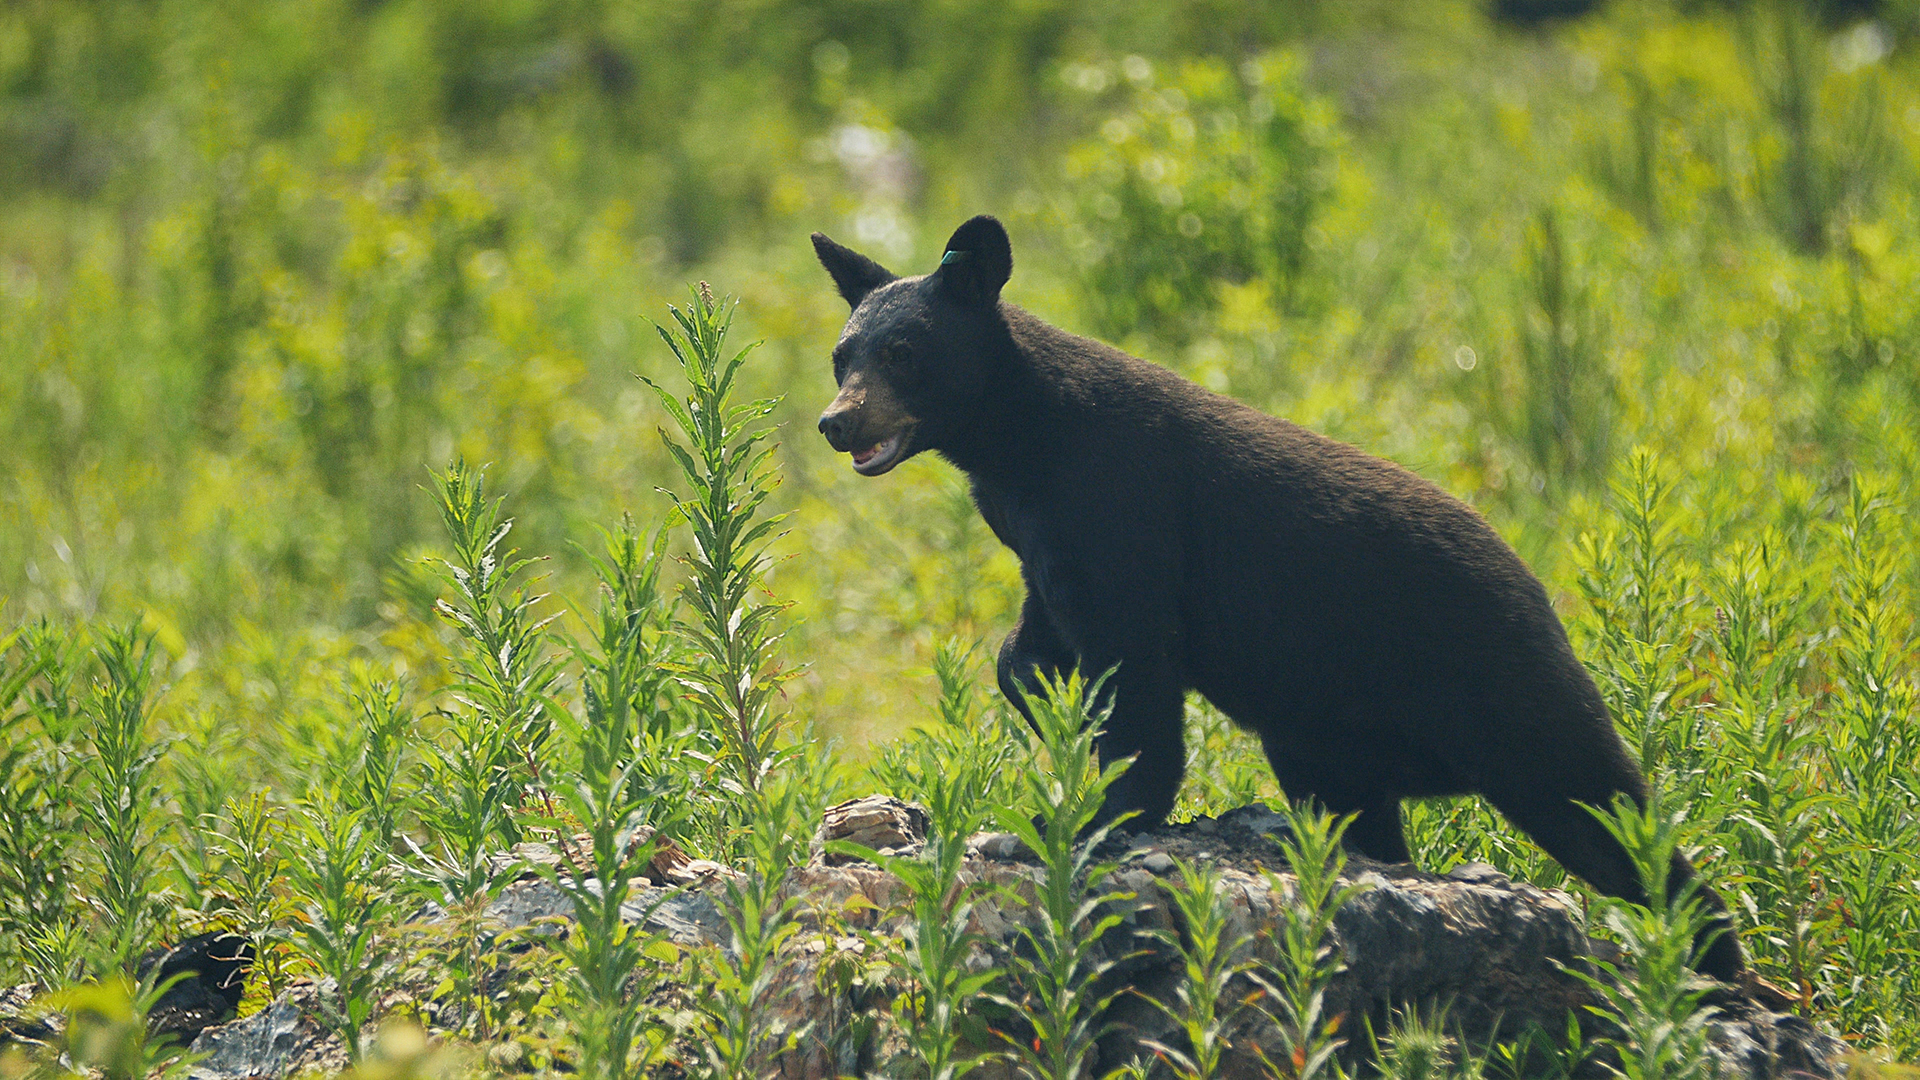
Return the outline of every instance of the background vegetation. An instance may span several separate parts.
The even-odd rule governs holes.
[[[991,738],[993,701],[964,645],[998,643],[1019,597],[1016,567],[980,525],[951,469],[929,458],[866,482],[812,434],[843,309],[804,240],[820,228],[906,273],[929,269],[950,227],[975,211],[999,213],[1016,239],[1012,300],[1255,404],[1403,462],[1477,505],[1545,577],[1626,730],[1737,907],[1760,968],[1867,1047],[1920,1055],[1914,581],[1920,566],[1920,8],[1616,1],[1570,22],[1499,21],[1482,4],[723,3],[43,0],[0,9],[0,618],[13,627],[0,676],[7,735],[0,969],[53,984],[113,967],[163,936],[217,922],[279,943],[267,970],[377,964],[400,944],[316,939],[381,910],[403,869],[453,911],[491,889],[484,858],[572,768],[602,792],[569,820],[612,827],[709,778],[735,802],[656,822],[697,853],[756,859],[771,873],[792,853],[775,822],[877,783],[916,795],[964,755],[991,796],[1024,807]],[[689,384],[650,326],[700,277],[741,298],[732,344],[765,342],[737,371],[736,404],[770,398],[752,508],[780,525],[686,564],[646,553],[694,550],[687,522],[726,456],[676,459],[656,431],[719,454],[670,404]],[[1478,803],[1415,807],[1415,851],[1430,870],[1477,858],[1552,885],[1560,872]],[[1189,814],[1278,794],[1251,747],[1197,702]],[[617,790],[594,731],[652,762]],[[490,947],[478,931],[434,946],[475,979]],[[508,583],[479,573],[498,544],[541,558]],[[492,492],[507,492],[511,543],[494,534]],[[482,494],[471,472],[432,476],[455,459],[490,464]],[[621,1017],[585,980],[578,1010]],[[477,1003],[459,1021],[483,1037],[498,1020]],[[706,778],[674,777],[664,761],[706,762]],[[613,717],[597,684],[640,711]],[[368,895],[322,895],[357,874]],[[665,602],[691,584],[674,632]],[[830,767],[824,739],[855,751]]]

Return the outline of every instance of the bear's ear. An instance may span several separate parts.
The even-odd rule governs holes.
[[[962,224],[951,237],[936,276],[943,284],[968,301],[987,306],[996,304],[1002,288],[1010,277],[1012,266],[1010,243],[1006,231],[998,220],[991,216],[979,215]]]
[[[876,288],[894,280],[896,276],[874,261],[835,242],[821,233],[815,232],[811,237],[818,259],[833,278],[840,293],[850,306],[857,308],[866,295]]]

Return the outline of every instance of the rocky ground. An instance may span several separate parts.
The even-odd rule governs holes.
[[[1487,866],[1466,866],[1444,877],[1355,858],[1347,874],[1366,889],[1342,908],[1334,927],[1344,967],[1327,990],[1327,1011],[1343,1017],[1342,1032],[1363,1033],[1369,1020],[1381,1031],[1392,1008],[1441,1008],[1464,1046],[1481,1047],[1535,1023],[1564,1034],[1569,1013],[1581,1017],[1589,1039],[1605,1034],[1590,989],[1567,971],[1604,946],[1589,941],[1572,897],[1513,882]],[[925,816],[918,808],[878,795],[829,809],[810,863],[793,874],[788,887],[803,897],[804,923],[777,1007],[778,1017],[808,1030],[800,1048],[767,1065],[770,1073],[795,1079],[866,1074],[888,1057],[887,1026],[871,1021],[888,1010],[887,991],[822,976],[823,965],[865,948],[859,934],[894,930],[885,913],[897,898],[894,879],[876,867],[823,851],[826,839],[850,839],[874,848],[910,854],[924,838]],[[1221,870],[1234,933],[1264,941],[1279,919],[1289,875],[1272,836],[1285,824],[1267,809],[1255,806],[1115,842],[1111,852],[1121,865],[1103,888],[1132,895],[1123,925],[1102,944],[1135,994],[1118,996],[1108,1018],[1117,1026],[1101,1045],[1100,1072],[1131,1057],[1144,1040],[1173,1040],[1171,1021],[1141,995],[1170,1001],[1179,979],[1179,955],[1156,931],[1180,930],[1162,883],[1177,872],[1175,861],[1210,862]],[[282,1077],[309,1070],[333,1071],[345,1063],[338,1040],[316,1021],[314,986],[296,986],[256,1015],[199,1030],[192,1049],[207,1055],[191,1068],[198,1080]],[[1770,1010],[1742,989],[1726,986],[1712,994],[1711,1051],[1723,1076],[1760,1078],[1841,1077],[1846,1045],[1802,1017]],[[655,876],[682,884],[635,888],[629,915],[685,947],[724,942],[722,867],[666,858]],[[985,833],[972,842],[965,874],[1008,887],[975,907],[976,927],[989,943],[977,962],[1003,964],[1030,913],[1015,897],[1037,872],[1012,836]],[[569,913],[566,897],[545,879],[531,878],[508,887],[489,911],[502,930]],[[1236,1018],[1227,1077],[1261,1077],[1256,1048],[1275,1049],[1277,1032],[1257,1009]],[[1606,1074],[1603,1053],[1588,1061],[1596,1076]],[[1347,1053],[1357,1059],[1367,1040],[1352,1038]],[[223,994],[231,994],[231,972],[222,968]]]

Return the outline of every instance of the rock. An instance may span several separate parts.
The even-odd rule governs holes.
[[[1445,875],[1448,880],[1457,881],[1470,884],[1481,884],[1499,886],[1511,885],[1511,878],[1490,865],[1482,863],[1466,863],[1456,867]]]
[[[517,880],[529,880],[539,876],[544,868],[566,868],[565,872],[572,873],[569,860],[547,843],[530,841],[513,845],[508,851],[491,855],[487,859],[491,873],[496,876],[518,870]]]
[[[16,1043],[46,1044],[60,1034],[60,1019],[58,1015],[50,1015],[39,1000],[43,988],[38,983],[22,983],[0,990],[0,1049]]]
[[[705,893],[640,886],[629,890],[628,898],[622,905],[622,916],[627,922],[646,926],[667,936],[674,944],[693,946],[721,940],[726,933],[726,922],[714,898]],[[571,897],[558,886],[546,880],[522,881],[507,886],[487,908],[487,916],[502,931],[520,928],[543,919],[570,919],[573,908]],[[597,882],[588,881],[588,887],[598,892]]]
[[[281,994],[269,1007],[245,1019],[203,1030],[190,1046],[191,1053],[206,1055],[188,1068],[189,1080],[244,1080],[248,1078],[276,1078],[311,1069],[337,1073],[346,1063],[345,1049],[339,1038],[320,1025],[318,996],[328,984],[301,983]]]
[[[831,867],[861,861],[856,856],[827,851],[825,846],[832,841],[844,841],[864,846],[882,854],[912,856],[923,850],[929,825],[928,812],[921,806],[884,795],[872,795],[838,804],[825,810],[820,828],[810,846],[813,859]]]
[[[586,834],[577,834],[566,840],[555,839],[554,844],[532,841],[516,844],[506,852],[489,857],[489,865],[496,875],[520,868],[516,881],[535,880],[551,870],[565,877],[591,876],[595,870],[592,864],[592,837]],[[691,885],[711,877],[732,875],[735,871],[709,860],[691,859],[670,837],[659,837],[651,827],[641,826],[628,838],[629,852],[652,841],[654,846],[642,877],[651,885]]]
[[[977,834],[969,839],[969,854],[978,858],[999,861],[1016,861],[1033,862],[1035,857],[1016,834],[988,832]]]
[[[1256,803],[1229,811],[1215,820],[1220,828],[1237,829],[1257,835],[1269,837],[1277,840],[1289,835],[1290,828],[1286,818],[1263,804]]]
[[[737,879],[745,876],[740,872],[713,860],[688,858],[674,848],[675,854],[680,855],[681,862],[661,875],[653,878],[656,884],[683,886],[695,885],[711,879]]]
[[[654,845],[649,862],[647,876],[651,884],[657,886],[690,886],[714,877],[738,876],[737,872],[714,861],[690,858],[670,837],[659,837],[651,827],[643,826],[635,832],[633,842],[637,845],[652,841]]]
[[[1337,913],[1332,941],[1344,964],[1324,994],[1327,1015],[1341,1017],[1349,1066],[1358,1068],[1368,1022],[1383,1032],[1393,1009],[1444,1003],[1461,1044],[1478,1050],[1537,1021],[1552,1032],[1564,1031],[1570,1013],[1595,1037],[1600,1033],[1592,992],[1570,972],[1592,955],[1618,956],[1586,936],[1580,906],[1568,895],[1515,882],[1487,866],[1463,866],[1446,876],[1355,858],[1348,866],[1348,880],[1368,886]],[[826,857],[824,843],[839,836],[904,853],[924,842],[925,812],[896,800],[872,797],[833,808],[815,840],[818,859],[791,872],[784,889],[801,900],[799,932],[791,936],[764,1019],[803,1036],[761,1072],[793,1080],[882,1073],[891,1049],[888,1019],[898,984],[872,984],[875,945],[904,932],[901,885],[878,866]],[[1146,1042],[1177,1040],[1172,1023],[1148,998],[1174,1003],[1184,968],[1173,945],[1179,925],[1170,897],[1177,862],[1207,861],[1218,873],[1229,904],[1229,934],[1269,960],[1293,882],[1272,836],[1285,834],[1283,817],[1249,806],[1204,823],[1127,836],[1114,855],[1122,864],[1103,884],[1122,922],[1099,947],[1096,961],[1113,961],[1112,978],[1136,991],[1113,999],[1095,1071],[1106,1072],[1138,1055]],[[1711,1052],[1723,1075],[1756,1080],[1842,1077],[1845,1044],[1801,1018],[1770,1011],[1739,988],[1725,986],[1712,995]],[[194,1048],[212,1054],[193,1069],[197,1080],[277,1077],[329,1059],[339,1042],[312,1022],[312,988],[286,994],[261,1015],[203,1032]],[[968,968],[1004,967],[1038,918],[1021,896],[1031,897],[1038,872],[1024,846],[1007,833],[973,837],[962,876],[984,887],[972,911],[971,929],[981,937]],[[727,942],[721,882],[711,879],[681,891],[636,886],[623,909],[624,915],[687,947]],[[510,885],[488,910],[502,929],[567,917],[572,906],[564,891],[544,878]],[[1228,1025],[1232,1048],[1222,1078],[1265,1076],[1254,1050],[1278,1053],[1278,1033],[1262,1014],[1249,1008]],[[1228,990],[1235,999],[1252,995],[1251,983]]]
[[[1569,895],[1515,882],[1489,867],[1462,867],[1446,877],[1355,858],[1347,878],[1368,888],[1339,911],[1332,940],[1346,965],[1326,990],[1326,1008],[1348,1033],[1384,1030],[1393,1009],[1449,1002],[1448,1019],[1465,1046],[1483,1048],[1495,1037],[1516,1037],[1530,1022],[1563,1032],[1570,1013],[1587,1026],[1589,1039],[1600,1034],[1591,990],[1571,973],[1592,953],[1617,959],[1617,953],[1587,937],[1579,904]],[[1097,1073],[1125,1064],[1149,1041],[1176,1042],[1172,1022],[1146,998],[1175,1002],[1182,961],[1161,933],[1178,926],[1167,891],[1176,862],[1211,862],[1230,902],[1230,937],[1254,941],[1262,959],[1272,959],[1271,935],[1281,923],[1292,879],[1272,838],[1285,832],[1284,817],[1250,806],[1203,822],[1129,836],[1114,857],[1125,860],[1104,888],[1137,897],[1099,953],[1136,993],[1118,996],[1104,1019],[1117,1026],[1102,1043]],[[874,1034],[887,1011],[888,993],[824,990],[841,984],[822,967],[836,960],[824,941],[795,951],[795,962],[780,977],[787,994],[769,1011],[780,1024],[808,1027],[801,1046],[777,1062],[781,1077],[822,1078],[884,1068],[886,1049]],[[1709,1025],[1713,1056],[1725,1075],[1758,1079],[1844,1076],[1844,1043],[1801,1019],[1772,1012],[1728,986]],[[1025,847],[1007,833],[974,836],[964,873],[991,889],[974,907],[972,927],[986,942],[969,967],[1005,966],[1035,915],[1011,896],[1031,893],[1037,872]],[[808,917],[800,938],[844,923],[881,938],[904,930],[899,917],[886,914],[899,888],[885,872],[864,864],[815,864],[796,871],[789,885],[817,913],[837,913],[838,920]],[[1253,1048],[1278,1053],[1278,1032],[1258,1013],[1248,1009],[1230,1027],[1234,1047],[1222,1077],[1265,1076]],[[1367,1041],[1356,1033],[1344,1052],[1354,1067]],[[1251,983],[1229,995],[1251,994]]]

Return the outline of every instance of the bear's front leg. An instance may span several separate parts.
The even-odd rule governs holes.
[[[1096,826],[1130,810],[1138,812],[1128,823],[1131,828],[1149,828],[1163,823],[1175,802],[1184,770],[1184,690],[1169,663],[1155,659],[1088,663],[1068,645],[1039,600],[1030,592],[1023,604],[1020,621],[998,652],[997,677],[1001,692],[1031,726],[1033,722],[1027,696],[1045,693],[1040,676],[1055,680],[1077,667],[1090,681],[1113,669],[1095,709],[1110,709],[1096,747],[1102,766],[1131,756],[1136,760],[1109,790]]]
[[[1171,665],[1162,659],[1146,657],[1120,661],[1107,685],[1108,694],[1102,704],[1111,704],[1096,746],[1102,767],[1132,757],[1132,764],[1107,791],[1105,802],[1095,825],[1105,824],[1130,811],[1135,813],[1122,827],[1131,830],[1149,830],[1163,825],[1175,803],[1184,773],[1184,689]]]
[[[1064,641],[1034,593],[1030,590],[1023,603],[1019,622],[1005,640],[998,654],[996,675],[1002,693],[1032,728],[1034,721],[1026,697],[1044,693],[1042,679],[1057,680],[1077,665],[1077,657]]]
[[[1102,767],[1130,757],[1135,760],[1109,789],[1096,827],[1131,811],[1130,828],[1151,828],[1162,824],[1173,807],[1184,772],[1184,684],[1167,651],[1179,636],[1171,620],[1178,606],[1168,593],[1167,558],[1153,546],[1154,533],[1141,529],[1128,534],[1134,546],[1120,550],[1078,551],[1022,561],[1028,588],[1018,625],[1001,649],[997,671],[1002,691],[1032,725],[1025,697],[1043,692],[1040,673],[1053,680],[1076,668],[1089,681],[1107,677],[1090,711],[1104,719],[1096,747]]]

